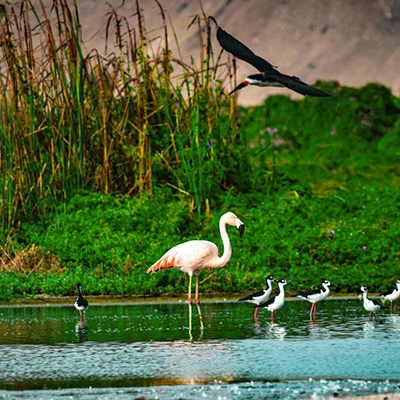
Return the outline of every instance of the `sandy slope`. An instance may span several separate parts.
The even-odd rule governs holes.
[[[207,15],[213,15],[222,27],[247,45],[255,52],[279,67],[280,72],[298,76],[306,82],[311,83],[318,79],[334,79],[345,85],[359,87],[369,82],[379,82],[392,88],[395,94],[399,96],[400,82],[400,2],[395,0],[225,0],[202,0],[203,8]],[[103,47],[105,16],[110,10],[109,3],[134,26],[135,22],[135,2],[131,0],[121,5],[121,0],[100,1],[96,0],[79,0],[79,5],[84,34],[88,47]],[[197,59],[198,55],[197,31],[195,27],[188,30],[187,27],[195,15],[202,12],[197,0],[160,0],[177,34],[183,59],[189,61],[191,54]],[[163,33],[158,29],[162,24],[159,9],[154,0],[141,0],[140,4],[145,14],[146,26],[155,36]],[[239,101],[246,104],[261,102],[274,89],[252,88],[241,91]],[[239,60],[238,78],[242,79],[249,73],[253,73],[255,69]],[[172,31],[169,38],[172,50],[175,46]],[[220,50],[218,43],[214,39],[214,49]]]
[[[399,96],[400,82],[400,1],[395,0],[201,0],[205,14],[214,16],[222,27],[247,45],[255,52],[277,66],[282,73],[298,76],[306,82],[311,83],[318,79],[329,79],[338,80],[341,84],[358,87],[370,82],[379,82],[392,88],[395,94]],[[121,17],[122,26],[127,20],[131,27],[136,27],[136,0],[77,0],[87,51],[96,48],[104,55],[104,41],[107,16],[114,9]],[[201,13],[200,0],[158,0],[166,11],[167,19],[177,34],[183,60],[189,63],[191,55],[199,63],[197,27],[187,28],[194,16]],[[151,37],[162,36],[162,18],[155,0],[138,0],[144,12],[146,25]],[[251,87],[240,92],[239,101],[244,104],[260,103],[268,94],[278,91],[289,94],[288,90]],[[239,60],[238,65],[238,79],[242,79],[248,74],[256,71],[250,66]],[[169,30],[169,42],[174,55],[179,58],[172,29]],[[214,34],[213,47],[217,53],[220,49]],[[108,53],[112,51],[113,38],[109,39]],[[48,7],[52,4],[52,0],[43,0]],[[32,0],[32,3],[38,5],[38,0]],[[157,47],[156,40],[152,46]]]

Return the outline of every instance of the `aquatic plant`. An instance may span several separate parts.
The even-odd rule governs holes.
[[[212,31],[205,13],[194,18],[189,29],[198,29],[201,65],[178,59],[172,55],[168,43],[169,32],[162,4],[155,0],[160,12],[161,35],[152,39],[146,31],[145,18],[137,0],[135,21],[122,18],[112,7],[106,22],[106,48],[112,36],[116,42],[116,51],[103,57],[96,48],[84,53],[78,3],[65,0],[55,1],[49,11],[41,0],[36,10],[29,0],[23,0],[19,9],[10,4],[1,6],[0,51],[2,70],[0,77],[0,167],[2,178],[0,184],[0,211],[3,229],[8,230],[18,225],[22,218],[32,219],[45,225],[46,215],[56,205],[85,190],[134,195],[147,191],[152,195],[155,185],[162,187],[168,185],[178,193],[185,194],[198,214],[203,215],[210,197],[232,183],[231,171],[240,164],[235,155],[247,153],[244,143],[238,134],[233,100],[222,95],[220,76],[231,77],[228,63],[220,67],[214,59],[210,36]]]

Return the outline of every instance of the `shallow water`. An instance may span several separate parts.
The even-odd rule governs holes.
[[[82,399],[111,398],[119,400],[140,397],[148,399],[194,399],[201,398],[240,399],[324,397],[330,395],[370,394],[400,391],[400,316],[381,311],[373,322],[362,308],[361,300],[330,300],[318,305],[316,322],[309,320],[309,303],[302,301],[288,301],[283,309],[276,313],[274,324],[270,320],[270,313],[266,310],[259,310],[258,322],[254,322],[252,306],[236,302],[211,302],[200,305],[205,328],[201,329],[197,307],[193,306],[192,329],[189,329],[189,306],[184,303],[174,303],[91,306],[87,314],[87,323],[80,323],[78,312],[71,306],[0,308],[0,399]]]

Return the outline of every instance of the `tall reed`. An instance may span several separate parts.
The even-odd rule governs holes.
[[[222,82],[215,77],[231,78],[230,64],[220,65],[215,61],[211,43],[211,28],[204,12],[194,19],[189,29],[198,29],[201,66],[196,66],[194,61],[186,62],[172,56],[168,43],[168,30],[164,9],[159,1],[155,0],[161,15],[162,37],[150,38],[146,31],[145,18],[137,0],[135,20],[128,21],[112,9],[106,22],[106,46],[113,35],[116,39],[118,49],[114,56],[103,57],[96,48],[84,55],[78,1],[54,0],[49,11],[41,0],[36,10],[30,0],[22,0],[20,8],[1,5],[0,44],[1,73],[0,78],[0,173],[0,209],[3,230],[7,231],[18,224],[21,219],[30,218],[45,223],[47,213],[54,205],[67,200],[77,193],[84,191],[118,192],[138,196],[143,190],[153,194],[154,187],[168,185],[187,196],[201,216],[207,208],[210,199],[233,184],[232,173],[243,160],[238,157],[246,151],[238,135],[233,101],[222,94]]]

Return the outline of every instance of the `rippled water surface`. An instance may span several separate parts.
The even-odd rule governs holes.
[[[381,311],[373,322],[363,308],[359,299],[349,300],[330,300],[318,305],[316,322],[309,320],[309,303],[301,301],[287,301],[284,308],[276,314],[274,324],[270,320],[270,312],[259,310],[258,322],[254,321],[252,307],[238,302],[211,302],[200,305],[205,328],[201,328],[197,307],[193,306],[191,330],[189,308],[186,303],[174,303],[90,306],[86,323],[79,322],[79,313],[71,306],[25,307],[0,307],[0,399],[130,399],[139,397],[145,399],[204,399],[321,398],[331,395],[373,394],[400,391],[400,316]]]

